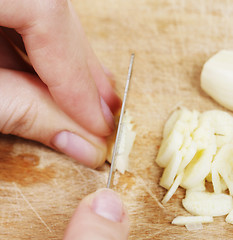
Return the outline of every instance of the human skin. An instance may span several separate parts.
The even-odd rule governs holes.
[[[0,98],[5,102],[0,107],[0,112],[4,113],[0,122],[0,132],[8,134],[13,134],[40,142],[65,153],[85,165],[95,168],[104,162],[106,154],[106,145],[104,137],[110,134],[114,128],[113,114],[119,107],[121,102],[93,51],[88,43],[78,18],[70,2],[65,0],[29,0],[17,1],[1,0],[0,5],[0,25],[6,27],[2,29],[0,67],[0,84],[2,91]],[[9,39],[20,47],[24,46],[33,68],[34,74],[25,65],[9,44]],[[11,32],[7,28],[13,28],[17,34]]]
[[[105,137],[112,133],[114,126],[113,115],[122,103],[116,94],[109,79],[112,75],[102,67],[90,46],[77,16],[70,2],[66,0],[0,0],[0,44],[0,132],[4,134],[13,134],[25,138],[40,142],[52,148],[62,152],[72,157],[82,164],[92,168],[102,165],[106,156],[106,146]],[[112,191],[104,189],[84,198],[75,212],[65,234],[64,239],[105,239],[127,239],[128,233],[128,215],[118,195]],[[26,63],[14,48],[17,47],[27,54],[30,64]],[[82,224],[83,228],[78,227]]]

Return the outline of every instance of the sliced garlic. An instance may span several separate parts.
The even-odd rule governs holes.
[[[174,219],[173,218],[172,224],[176,225],[180,225],[181,226],[195,224],[204,223],[208,223],[213,222],[213,217],[211,216],[179,216]]]
[[[217,147],[216,146],[216,138],[214,134],[214,130],[209,122],[204,118],[200,115],[198,126],[195,130],[191,135],[193,140],[196,144],[197,146],[197,150],[201,150],[205,149],[209,147],[209,145]]]
[[[163,130],[163,139],[166,139],[171,133],[174,128],[174,126],[177,121],[180,117],[182,113],[182,110],[180,109],[176,110],[178,111],[174,111],[166,122]]]
[[[168,189],[170,188],[175,178],[178,171],[178,169],[180,165],[182,158],[181,152],[179,150],[175,152],[172,157],[171,160],[165,169],[162,176],[160,180],[160,185],[165,188]]]
[[[156,161],[158,165],[162,167],[166,167],[170,161],[174,153],[179,150],[183,142],[183,135],[177,131],[175,129],[168,137],[168,138],[163,141],[160,147]]]
[[[233,119],[231,115],[226,112],[218,110],[210,110],[212,111],[207,111],[201,114],[200,121],[203,124],[208,125],[210,129],[211,128],[210,132],[214,135],[215,141],[217,148],[219,148],[228,143],[232,141],[233,137]]]
[[[183,172],[186,167],[191,161],[194,157],[197,151],[197,144],[193,141],[192,140],[188,147],[184,148],[183,147],[181,148],[182,156],[182,160],[178,170],[178,174],[179,173]]]
[[[214,148],[211,146],[210,145],[207,149],[197,152],[193,159],[192,160],[186,168],[184,172],[184,176],[182,180],[181,186],[187,189],[194,187],[195,185],[205,179],[205,177],[209,174],[211,167],[211,163],[213,158],[214,152]]]
[[[232,97],[233,89],[233,51],[227,50],[222,50],[212,57],[204,64],[201,75],[201,86],[203,90],[219,103],[228,109],[233,110],[233,95]]]
[[[116,157],[115,164],[115,169],[119,171],[120,173],[124,174],[125,171],[130,171],[129,156],[133,146],[136,137],[136,133],[133,129],[134,125],[133,125],[131,116],[129,112],[130,111],[126,111],[122,122],[120,140]],[[111,161],[112,151],[113,149],[111,145],[108,155],[107,159],[110,163]]]
[[[211,176],[212,176],[211,180],[213,184],[214,192],[217,194],[221,194],[219,193],[223,192],[222,185],[219,173],[218,172],[216,165],[216,162],[213,162],[211,168]]]
[[[179,109],[171,115],[166,124],[163,133],[163,140],[156,161],[158,165],[165,168],[159,184],[168,190],[162,201],[163,204],[169,201],[177,189],[179,185],[186,189],[186,196],[182,203],[185,209],[193,215],[206,216],[219,216],[228,214],[231,210],[233,206],[232,200],[232,196],[223,193],[227,188],[233,196],[233,117],[229,114],[225,112],[217,110],[213,110],[202,113],[185,109]],[[200,222],[194,223],[183,222],[188,229],[195,229],[202,226]],[[206,185],[206,181],[213,184],[214,193],[207,192]],[[226,221],[233,221],[233,212]]]
[[[218,194],[206,192],[199,192],[190,191],[186,192],[186,197],[182,201],[182,203],[185,209],[189,212],[194,215],[205,216],[220,216],[228,214],[231,211],[232,207],[232,197],[226,194]]]
[[[198,121],[199,112],[195,111],[190,111],[185,108],[181,108],[174,112],[172,114],[166,123],[164,127],[163,136],[164,139],[166,139],[172,131],[173,130],[175,130],[181,133],[182,134],[188,133],[189,134],[197,127]]]
[[[179,186],[182,180],[183,174],[184,173],[180,173],[175,179],[172,185],[168,191],[167,192],[162,201],[162,204],[164,204],[168,202],[174,194]]]
[[[216,168],[220,175],[221,175],[229,190],[231,195],[233,195],[233,143],[229,144],[227,144],[222,147],[216,155],[214,161]]]
[[[193,191],[198,192],[206,191],[205,180],[203,180],[191,188],[187,189],[186,192],[186,193],[189,192]]]
[[[227,223],[233,224],[233,210],[231,210],[229,214],[227,216],[225,220]]]

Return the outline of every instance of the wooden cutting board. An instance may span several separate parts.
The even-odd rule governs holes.
[[[131,222],[131,231],[129,239],[194,239],[233,239],[233,226],[225,223],[223,217],[216,217],[214,223],[205,225],[203,230],[189,232],[183,227],[174,226],[170,224],[174,217],[181,214],[187,214],[180,204],[185,192],[180,188],[170,202],[163,207],[160,202],[166,191],[158,185],[162,170],[154,163],[161,141],[161,135],[164,124],[170,113],[179,106],[183,106],[201,111],[222,108],[210,98],[201,90],[199,82],[201,69],[205,61],[220,49],[233,48],[233,1],[229,0],[165,0],[84,0],[72,0],[90,41],[96,53],[104,65],[110,69],[115,74],[117,92],[122,96],[131,52],[135,52],[136,56],[132,81],[127,106],[133,117],[137,134],[135,145],[131,154],[132,172],[124,175],[117,174],[115,180],[115,190],[119,192],[128,208]],[[109,169],[108,163],[98,170],[92,170],[79,165],[65,155],[57,153],[39,144],[14,137],[0,136],[0,239],[62,239],[63,233],[75,208],[83,197],[97,189],[105,186]]]

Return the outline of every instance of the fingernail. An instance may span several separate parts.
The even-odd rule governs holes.
[[[75,159],[80,163],[87,166],[92,167],[96,167],[103,157],[103,153],[100,152],[102,151],[81,137],[73,133],[66,131],[62,131],[55,136],[52,141],[52,145],[54,145],[57,149],[71,157]]]
[[[95,193],[96,195],[92,203],[92,210],[97,214],[109,220],[116,222],[121,222],[123,214],[123,206],[122,202],[120,198],[113,190],[107,189],[101,189]]]
[[[112,113],[109,107],[106,103],[102,97],[100,99],[103,113],[106,121],[111,130],[114,130],[115,126],[114,118]]]

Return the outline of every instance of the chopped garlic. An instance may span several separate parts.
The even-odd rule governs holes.
[[[233,91],[233,51],[227,50],[222,50],[208,60],[205,64],[202,71],[201,76],[201,86],[203,90],[219,103],[228,109],[233,110],[233,99],[232,95]]]

